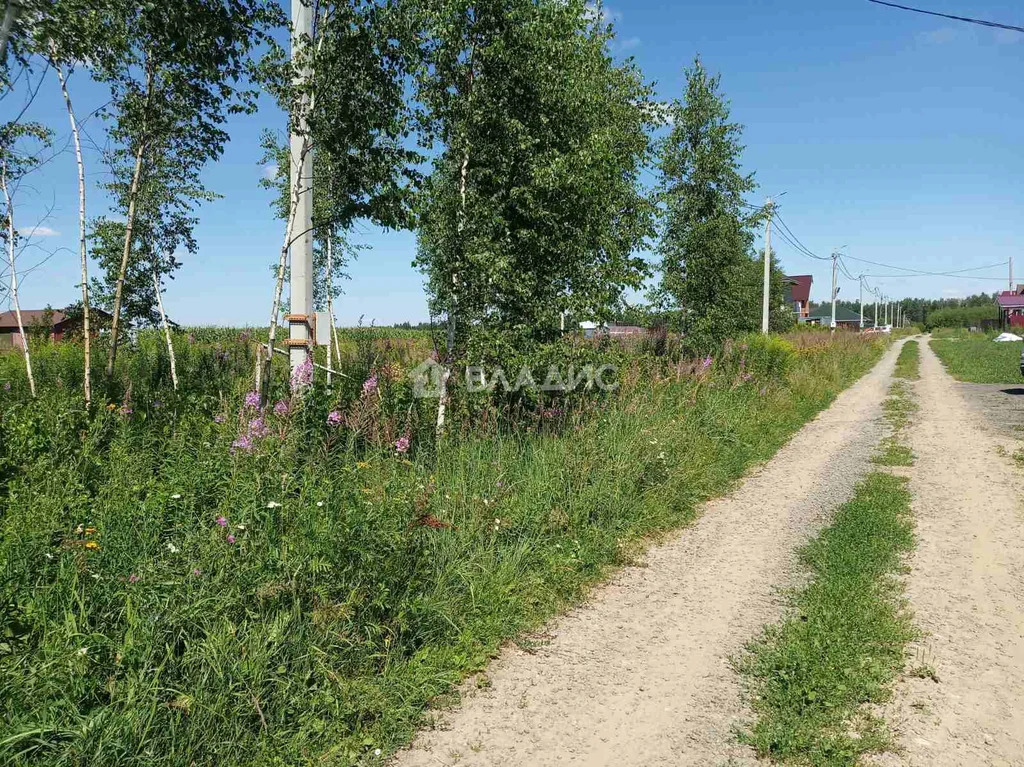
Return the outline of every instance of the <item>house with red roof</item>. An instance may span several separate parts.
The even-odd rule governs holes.
[[[996,299],[1000,312],[1000,327],[1024,327],[1024,285],[1018,285],[1016,290],[1009,290],[1001,292]]]
[[[70,316],[61,311],[48,308],[21,310],[21,318],[25,333],[30,335],[34,332],[53,341],[60,341],[68,334],[81,336],[82,324],[81,316]],[[23,338],[20,332],[15,310],[0,312],[0,351],[24,348]],[[95,338],[99,326],[104,326],[112,319],[110,314],[96,307],[90,307],[91,320],[90,335]]]
[[[791,306],[798,319],[807,318],[810,312],[809,301],[811,288],[813,281],[812,275],[797,275],[784,277],[786,288],[786,303]]]

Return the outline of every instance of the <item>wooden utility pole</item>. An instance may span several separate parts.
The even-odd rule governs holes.
[[[306,92],[297,106],[298,117],[293,123],[290,139],[290,181],[293,192],[292,199],[296,207],[294,222],[295,234],[290,246],[290,313],[288,317],[290,366],[293,371],[311,360],[313,313],[313,152],[310,147],[308,112],[311,96]],[[297,77],[299,85],[305,87],[310,71],[308,57],[312,51],[302,51],[302,46],[307,46],[313,35],[313,8],[301,0],[291,0],[293,31],[292,58],[306,58]]]
[[[770,306],[770,284],[771,262],[771,228],[774,204],[771,198],[768,198],[765,208],[767,215],[766,226],[763,277],[762,322],[761,329],[763,334],[767,334],[769,330]]]

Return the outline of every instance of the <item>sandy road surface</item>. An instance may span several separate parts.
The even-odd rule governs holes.
[[[1024,516],[1021,501],[1024,476],[999,449],[1006,441],[966,399],[972,391],[953,382],[927,344],[922,342],[921,379],[915,386],[920,407],[909,436],[918,460],[910,472],[918,539],[908,579],[908,594],[916,622],[927,634],[911,651],[910,669],[932,667],[939,681],[911,676],[901,683],[894,703],[885,714],[900,732],[901,753],[876,760],[885,765],[1024,765]]]
[[[478,691],[467,685],[462,707],[443,715],[440,726],[426,730],[394,762],[401,767],[436,765],[476,765],[545,767],[549,765],[669,766],[737,764],[753,761],[750,753],[736,743],[734,730],[748,716],[741,703],[738,679],[726,660],[782,610],[777,588],[793,581],[796,548],[817,530],[826,515],[848,498],[880,436],[879,406],[886,393],[897,350],[893,347],[873,371],[839,397],[832,407],[803,429],[776,456],[727,497],[707,504],[699,520],[666,544],[652,548],[644,566],[625,569],[587,605],[551,625],[552,641],[531,655],[516,649],[506,651],[488,670],[491,687]]]

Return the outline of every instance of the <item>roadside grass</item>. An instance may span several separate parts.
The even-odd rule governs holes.
[[[899,434],[909,423],[911,415],[917,411],[918,407],[913,398],[912,391],[907,383],[897,380],[890,386],[889,395],[882,405],[883,417],[889,425],[893,432]]]
[[[908,467],[913,465],[915,458],[913,451],[906,445],[900,442],[898,437],[892,436],[884,439],[881,444],[879,450],[872,458],[872,462],[877,465],[891,467]]]
[[[358,393],[367,372],[354,379],[344,426],[329,426],[330,403],[311,398],[260,415],[260,440],[252,450],[231,448],[255,414],[242,400],[251,361],[238,344],[203,351],[203,340],[185,346],[180,371],[195,371],[189,394],[170,407],[153,370],[164,370],[157,343],[125,356],[121,364],[138,367],[131,407],[103,408],[92,417],[73,405],[77,393],[54,380],[35,403],[17,389],[0,397],[0,700],[0,763],[15,765],[123,765],[377,764],[410,739],[430,704],[444,700],[464,676],[483,669],[500,647],[577,602],[614,567],[630,561],[649,538],[692,521],[700,501],[726,491],[874,364],[886,346],[881,340],[796,337],[784,348],[788,369],[767,376],[760,368],[753,339],[714,361],[704,375],[677,373],[624,381],[622,395],[557,428],[484,429],[472,424],[432,450],[397,453],[390,441],[365,442],[387,400]],[[54,348],[53,371],[75,368],[57,360],[74,350]],[[392,386],[382,370],[379,389]]]
[[[1020,372],[1020,357],[1024,344],[1017,342],[995,343],[987,336],[976,334],[962,334],[945,338],[932,338],[929,343],[932,349],[943,363],[949,373],[957,380],[971,383],[996,384],[1021,384],[1024,380]]]
[[[743,737],[763,757],[786,763],[821,765],[854,765],[862,754],[883,750],[889,740],[884,723],[865,710],[865,704],[884,702],[889,693],[888,686],[904,667],[904,645],[916,635],[902,600],[902,587],[896,577],[902,556],[912,549],[914,537],[907,480],[886,472],[872,472],[860,483],[853,498],[838,510],[830,526],[800,552],[800,560],[813,576],[809,584],[792,595],[790,618],[768,629],[750,645],[737,667],[748,679],[756,722]]]
[[[908,340],[904,344],[897,359],[895,370],[895,377],[908,380],[918,380],[920,376],[919,372],[920,362],[920,354],[918,341],[913,340]]]

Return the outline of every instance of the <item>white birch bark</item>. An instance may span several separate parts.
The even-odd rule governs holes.
[[[5,162],[0,171],[0,182],[7,210],[8,238],[8,255],[10,274],[10,292],[15,312],[19,333],[21,338],[24,358],[31,396],[36,398],[36,390],[30,355],[29,340],[24,328],[19,302],[15,251],[16,231],[14,223],[14,210],[7,183],[7,167]]]

